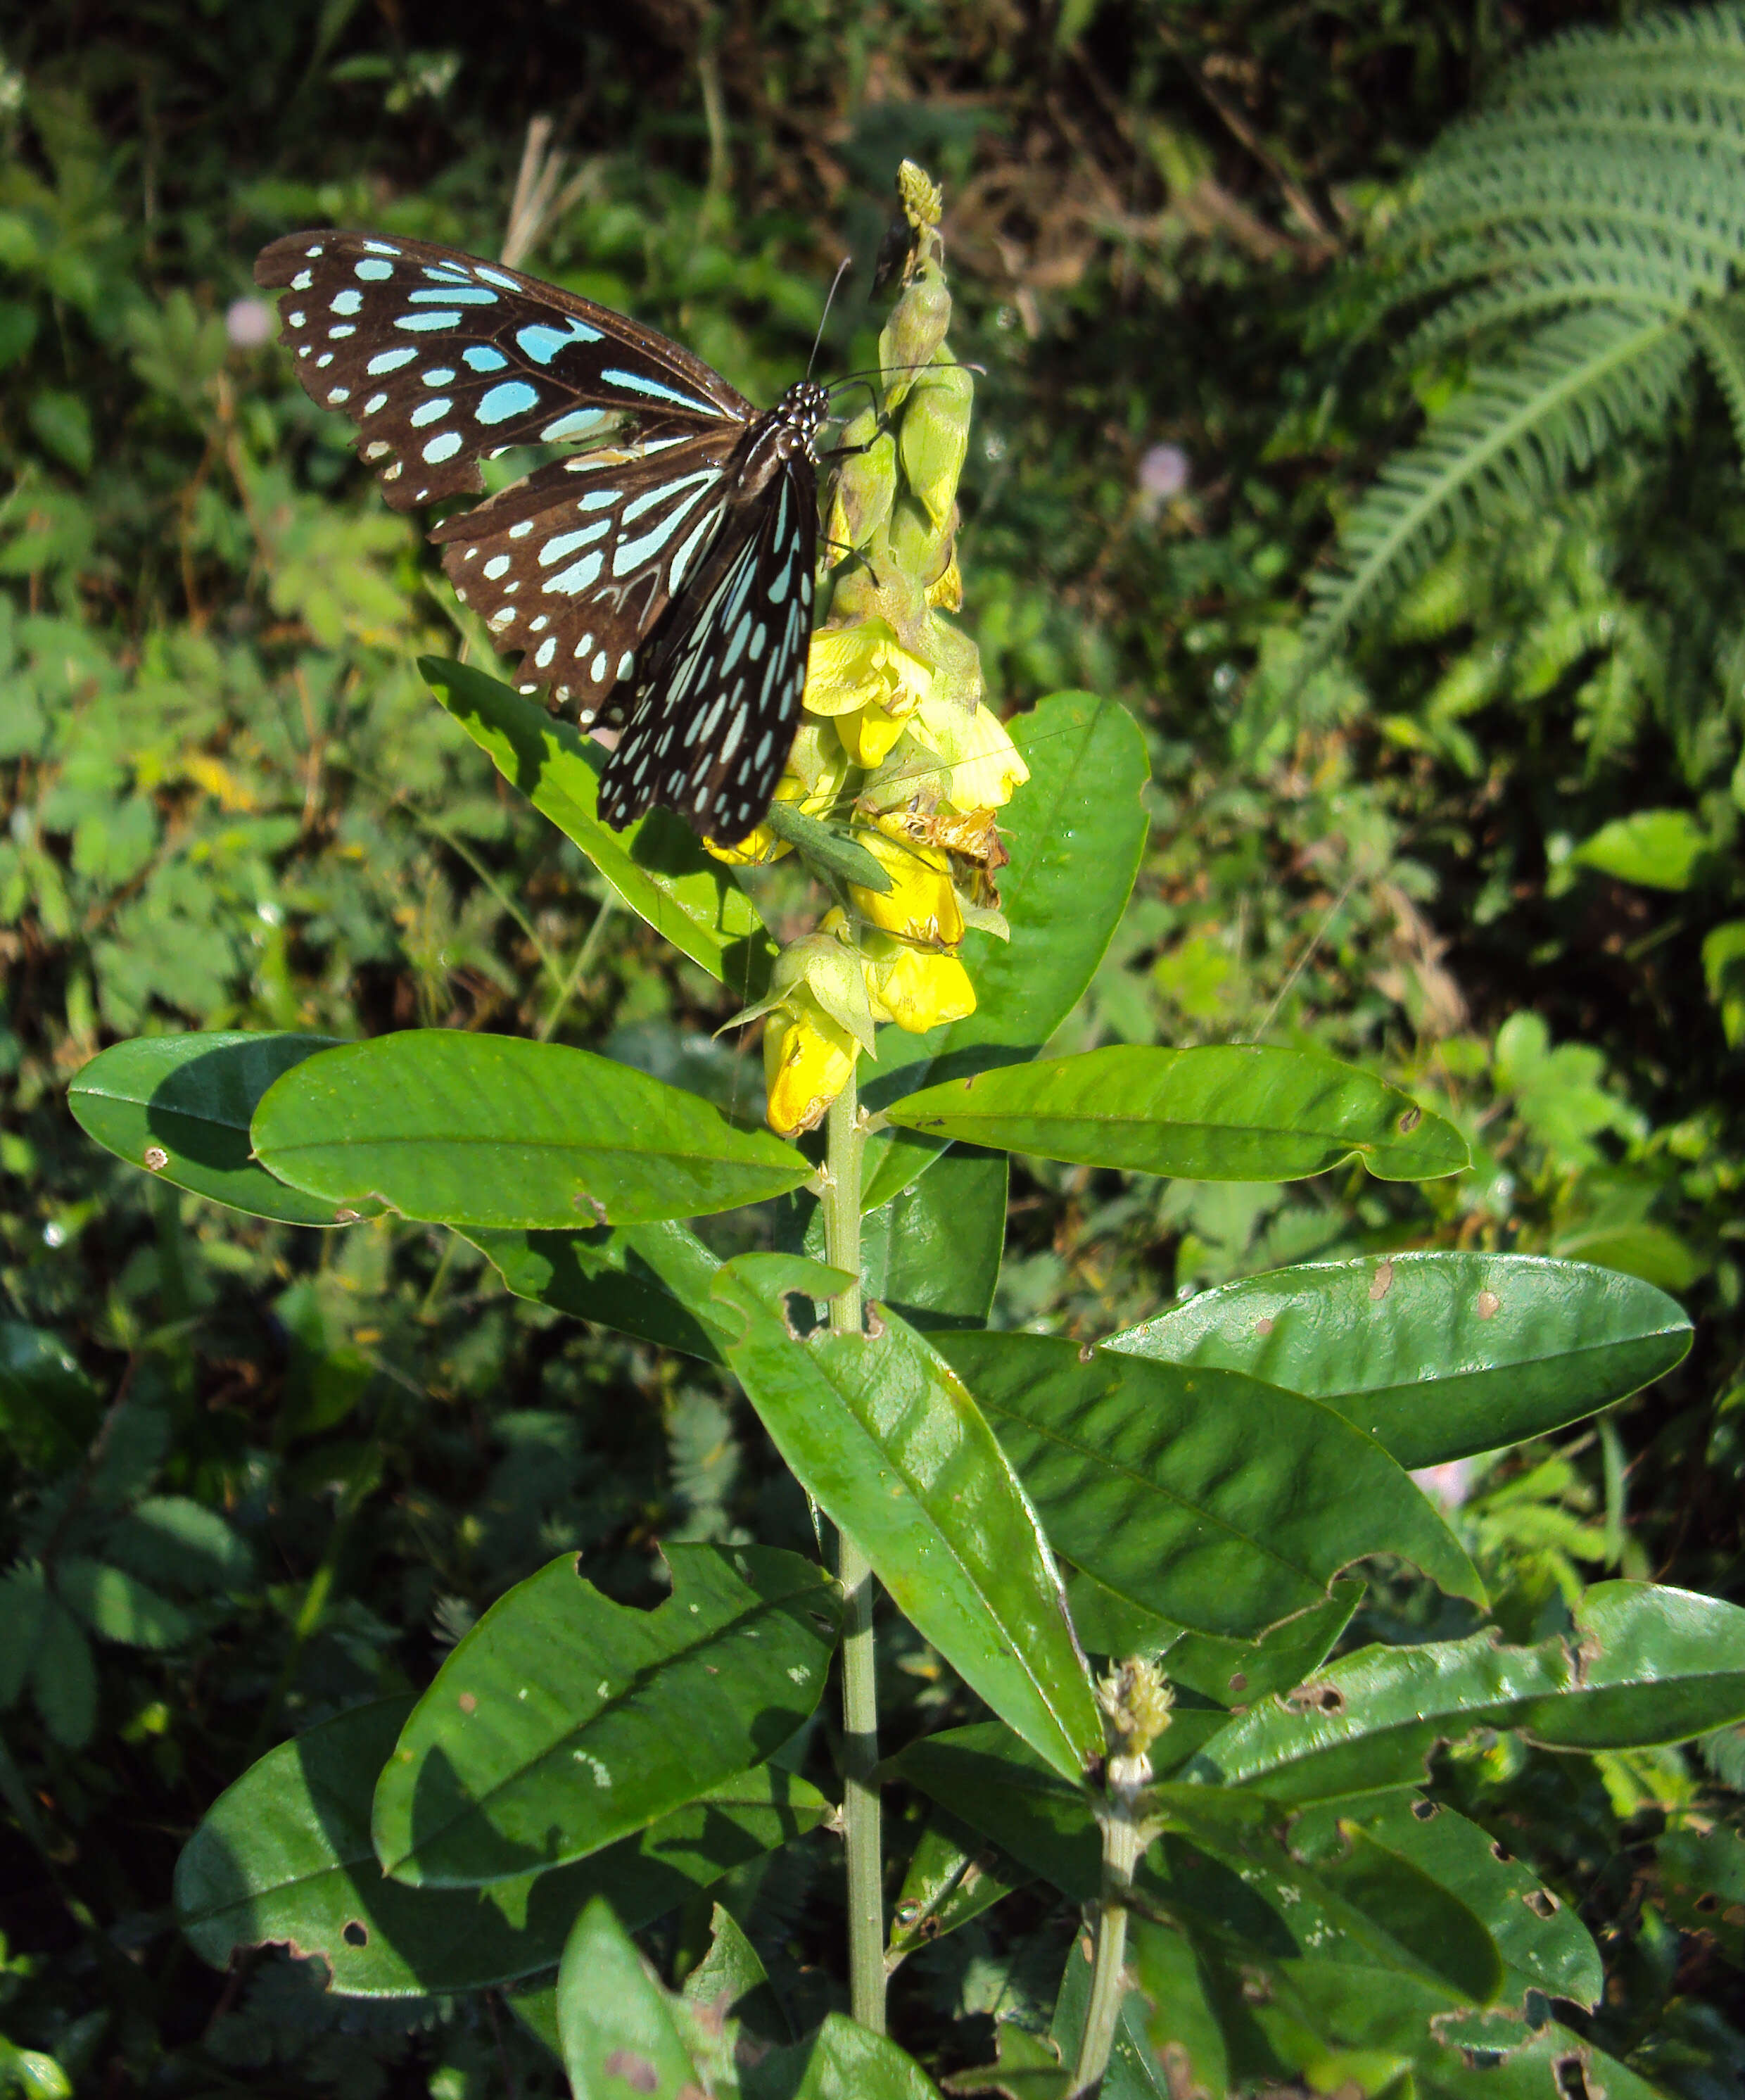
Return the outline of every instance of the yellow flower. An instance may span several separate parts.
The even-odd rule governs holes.
[[[891,890],[883,893],[851,883],[850,898],[860,916],[883,931],[932,946],[954,946],[963,938],[964,923],[960,906],[951,884],[947,856],[940,849],[911,840],[904,835],[900,818],[884,818],[876,828],[857,829],[854,836],[891,876]]]
[[[949,762],[951,770],[945,796],[958,810],[998,808],[1007,802],[1016,788],[1029,778],[1029,770],[1002,723],[986,706],[967,711],[946,701],[922,705],[914,729],[924,742]]]
[[[816,1127],[848,1082],[861,1047],[851,1034],[828,1017],[804,989],[795,989],[788,1004],[772,1013],[765,1026],[764,1042],[768,1123],[779,1136],[791,1136]]]
[[[956,955],[916,947],[887,934],[870,931],[866,937],[863,955],[868,991],[875,1019],[890,1021],[908,1032],[923,1033],[933,1026],[967,1017],[976,1009],[976,995],[968,973]]]
[[[924,660],[902,646],[888,621],[870,617],[847,626],[819,630],[812,637],[804,706],[811,714],[833,718],[843,747],[857,764],[869,767],[880,762],[900,735],[902,726],[932,690],[933,673]]]

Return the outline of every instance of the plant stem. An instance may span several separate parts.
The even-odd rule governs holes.
[[[1127,1917],[1126,1898],[1139,1852],[1139,1830],[1127,1804],[1117,1794],[1111,1801],[1102,1820],[1104,1848],[1103,1895],[1096,1909],[1095,1955],[1091,1988],[1069,2100],[1080,2100],[1097,2092],[1107,2067],[1124,1996],[1124,1964]]]
[[[884,1927],[879,1796],[873,1774],[878,1758],[873,1618],[874,1579],[870,1564],[854,1541],[838,1532],[838,1573],[847,1599],[843,1660],[843,1724],[844,1820],[848,1886],[851,2007],[856,2021],[879,2035],[885,2028]],[[826,1158],[827,1184],[823,1198],[826,1260],[855,1278],[830,1304],[831,1332],[861,1337],[860,1230],[861,1166],[864,1136],[853,1072],[829,1112]]]

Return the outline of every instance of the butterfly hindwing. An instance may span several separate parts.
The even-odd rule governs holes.
[[[656,803],[671,807],[697,831],[724,844],[737,844],[763,818],[789,753],[800,712],[808,660],[817,527],[813,471],[809,452],[796,452],[782,459],[766,501],[742,503],[728,514],[711,562],[681,611],[689,616],[650,660],[634,700],[631,721],[602,776],[600,807],[607,821],[619,825]]]
[[[596,437],[617,417],[639,418],[640,435],[685,435],[724,424],[743,428],[754,418],[751,405],[699,360],[653,331],[557,288],[432,244],[326,230],[285,236],[264,250],[255,264],[256,282],[289,293],[281,302],[282,340],[294,351],[301,382],[319,404],[344,411],[359,426],[359,448],[377,469],[390,503],[400,510],[481,489],[480,458],[509,447]]]
[[[458,596],[482,617],[498,650],[522,652],[521,681],[547,688],[559,702],[576,702],[584,724],[612,717],[607,697],[632,675],[636,652],[688,578],[700,570],[720,519],[735,432],[659,440],[648,447],[606,447],[546,467],[489,501],[446,520],[432,532]]]

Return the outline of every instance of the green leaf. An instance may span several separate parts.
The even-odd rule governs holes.
[[[685,1225],[676,1220],[656,1220],[637,1225],[568,1233],[473,1231],[464,1236],[487,1255],[510,1293],[702,1360],[720,1362],[729,1330],[722,1328],[709,1290],[719,1261]]]
[[[335,1039],[306,1034],[259,1035],[223,1032],[147,1037],[116,1044],[86,1065],[68,1088],[68,1107],[87,1134],[117,1155],[176,1185],[249,1214],[296,1224],[333,1226],[335,1207],[280,1182],[250,1153],[251,1119],[262,1097],[279,1078],[314,1054],[335,1047]],[[359,1216],[378,1213],[381,1206],[363,1202],[353,1207]]]
[[[1170,2084],[1154,2055],[1145,2032],[1144,2004],[1135,1992],[1125,1992],[1115,2027],[1109,2059],[1096,2100],[1173,2100]],[[1076,1936],[1064,1965],[1050,2029],[1051,2041],[1064,2065],[1076,2064],[1089,2010],[1095,1949],[1090,1931],[1082,1930]]]
[[[983,1843],[954,1819],[936,1810],[927,1822],[907,1864],[901,1888],[892,1909],[888,1960],[890,1969],[919,1948],[945,1936],[998,1904],[1031,1877],[995,1847]]]
[[[1712,849],[1708,835],[1689,812],[1668,809],[1641,810],[1606,824],[1575,849],[1570,858],[1576,862],[1625,882],[1676,893],[1690,888],[1700,865]]]
[[[1590,1588],[1576,1617],[1573,1643],[1557,1637],[1531,1648],[1500,1644],[1491,1634],[1402,1648],[1368,1648],[1331,1665],[1289,1701],[1270,1700],[1229,1723],[1188,1767],[1214,1785],[1258,1785],[1273,1798],[1304,1802],[1420,1784],[1429,1752],[1439,1740],[1462,1739],[1478,1727],[1516,1728],[1553,1750],[1639,1747],[1684,1740],[1745,1715],[1745,1610],[1692,1592],[1617,1581]]]
[[[773,835],[791,846],[809,867],[823,876],[832,876],[880,894],[888,894],[892,887],[890,874],[870,852],[848,836],[841,835],[795,805],[777,801],[771,803],[764,820]]]
[[[989,1065],[1016,1062],[1037,1056],[1081,999],[1126,908],[1148,832],[1141,796],[1149,774],[1144,737],[1120,704],[1076,691],[1048,696],[1007,726],[1031,773],[1002,814],[1011,860],[999,873],[1001,902],[1011,934],[1008,943],[972,930],[963,951],[978,997],[976,1013],[918,1037],[888,1029],[880,1036],[879,1073],[862,1079],[863,1097],[872,1110],[933,1079],[962,1078]],[[875,1210],[925,1169],[941,1147],[901,1131],[871,1140],[865,1162],[863,1207]]]
[[[188,1640],[194,1624],[182,1608],[126,1570],[84,1555],[63,1555],[55,1564],[54,1584],[56,1590],[80,1619],[100,1638],[124,1645],[153,1650],[170,1649]]]
[[[738,1867],[814,1829],[831,1814],[830,1804],[804,1781],[766,1765],[726,1781],[692,1802],[575,1865],[476,1890],[413,1889],[386,1877],[375,1856],[369,1833],[373,1787],[414,1702],[398,1698],[353,1709],[272,1749],[219,1796],[183,1850],[176,1868],[174,1896],[182,1929],[200,1958],[223,1970],[240,1948],[282,1941],[326,1961],[336,1993],[366,1997],[437,1995],[503,1983],[552,1966],[579,1910],[597,1895],[608,1899],[630,1930],[640,1929]]]
[[[67,390],[44,388],[37,390],[29,399],[25,412],[32,432],[46,451],[82,477],[88,474],[94,461],[95,443],[90,412],[83,399]]]
[[[915,2062],[893,2041],[872,2032],[839,2013],[827,2015],[815,2037],[765,2059],[746,2080],[747,2100],[939,2100],[938,2090]]]
[[[691,2100],[712,2090],[692,2051],[698,2036],[696,2010],[661,1989],[605,1899],[595,1898],[578,1920],[565,1948],[557,1982],[557,2010],[566,2066],[575,2100]]]
[[[15,1705],[29,1688],[52,1739],[64,1748],[77,1751],[87,1744],[95,1726],[98,1692],[96,1669],[90,1647],[73,1615],[51,1588],[39,1564],[17,1564],[0,1577],[0,1712]]]
[[[395,1879],[424,1886],[477,1886],[584,1857],[646,1825],[773,1754],[812,1714],[822,1690],[837,1633],[838,1592],[825,1573],[798,1555],[760,1547],[692,1544],[668,1546],[674,1595],[651,1612],[615,1604],[576,1573],[578,1555],[564,1555],[502,1597],[454,1649],[408,1722],[377,1788],[373,1833],[378,1859]]]
[[[731,1912],[718,1902],[712,1906],[710,1924],[712,1944],[702,1961],[684,1979],[683,1996],[719,2019],[734,2013],[743,2027],[748,2026],[781,2044],[792,2040],[792,2032],[769,1982],[762,1960]]]
[[[982,1324],[988,1316],[997,1282],[1005,1237],[1008,1172],[1005,1154],[958,1147],[943,1157],[928,1172],[862,1220],[861,1243],[863,1286],[868,1299],[892,1308],[912,1325],[925,1330]],[[822,1209],[815,1209],[804,1251],[821,1258],[823,1251]]]
[[[1289,1841],[1298,1856],[1315,1862],[1338,1852],[1352,1829],[1360,1830],[1375,1844],[1401,1855],[1460,1898],[1483,1922],[1504,1961],[1510,1993],[1518,2003],[1530,1988],[1593,2008],[1599,2000],[1606,1980],[1600,1954],[1585,1926],[1523,1863],[1503,1858],[1489,1833],[1447,1806],[1396,1793],[1324,1804],[1296,1820]]]
[[[476,670],[441,658],[425,657],[418,665],[443,706],[491,757],[500,773],[580,848],[627,905],[687,955],[749,1003],[763,995],[777,949],[751,901],[727,866],[710,858],[690,830],[669,812],[658,809],[620,832],[609,827],[597,815],[598,776],[606,761],[605,750],[530,698]]]
[[[1210,2094],[1227,2093],[1233,2085],[1223,2028],[1214,2005],[1210,1981],[1192,1941],[1179,1931],[1142,1917],[1130,1921],[1130,1960],[1144,2008],[1141,2020],[1154,2051],[1168,2058],[1186,2076],[1181,2082]]]
[[[937,1346],[972,1388],[1060,1553],[1118,1597],[1198,1632],[1246,1639],[1324,1600],[1333,1577],[1357,1558],[1386,1551],[1408,1558],[1450,1595],[1483,1603],[1483,1584],[1440,1515],[1378,1444],[1323,1403],[1228,1372],[1189,1370],[1034,1335],[965,1333],[940,1335]]]
[[[1109,1338],[1106,1348],[1188,1367],[1236,1370],[1322,1401],[1374,1437],[1406,1468],[1420,1468],[1546,1433],[1631,1394],[1677,1365],[1690,1347],[1691,1325],[1676,1302],[1645,1283],[1597,1266],[1527,1256],[1455,1252],[1416,1252],[1283,1269],[1204,1291],[1155,1320]]]
[[[0,1320],[0,1440],[15,1458],[37,1467],[60,1469],[74,1463],[96,1426],[99,1403],[96,1389],[77,1361],[53,1334],[17,1321]]]
[[[1070,1633],[1057,1574],[1037,1518],[968,1390],[924,1339],[890,1312],[876,1335],[817,1336],[797,1347],[784,1313],[790,1295],[819,1299],[841,1287],[841,1273],[791,1256],[747,1255],[723,1266],[715,1285],[717,1300],[741,1316],[743,1329],[728,1359],[785,1462],[831,1520],[858,1543],[899,1608],[977,1692],[1057,1770],[1076,1779],[1103,1751],[1103,1732],[1082,1658]]]
[[[1467,1149],[1453,1127],[1367,1073],[1316,1055],[1259,1045],[1227,1045],[1179,1051],[1121,1045],[1024,1067],[1008,1066],[930,1088],[887,1105],[890,1121],[923,1132],[1068,1162],[1201,1180],[1282,1180],[1318,1174],[1355,1155],[1378,1178],[1408,1181],[1456,1172],[1467,1164]]]
[[[276,1175],[334,1207],[354,1209],[374,1198],[411,1218],[486,1229],[553,1229],[688,1215],[751,1203],[795,1186],[814,1171],[800,1153],[765,1132],[740,1132],[702,1099],[610,1059],[554,1043],[443,1030],[416,1030],[329,1051],[289,1072],[268,1091],[256,1112],[252,1134],[257,1154]]]
[[[104,1555],[149,1582],[194,1594],[249,1586],[256,1573],[253,1550],[216,1510],[183,1496],[161,1496],[142,1500],[106,1534]]]

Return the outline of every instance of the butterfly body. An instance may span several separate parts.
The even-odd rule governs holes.
[[[505,653],[520,651],[522,687],[574,705],[583,724],[622,731],[601,777],[601,814],[619,826],[663,803],[703,834],[736,844],[763,818],[791,746],[804,684],[817,537],[816,435],[829,410],[826,389],[802,381],[762,413],[682,346],[562,289],[434,244],[328,231],[290,235],[262,252],[256,281],[282,290],[283,335],[311,397],[350,417],[390,504],[403,510],[483,490],[482,460],[513,446],[586,444],[433,530],[447,576]]]

